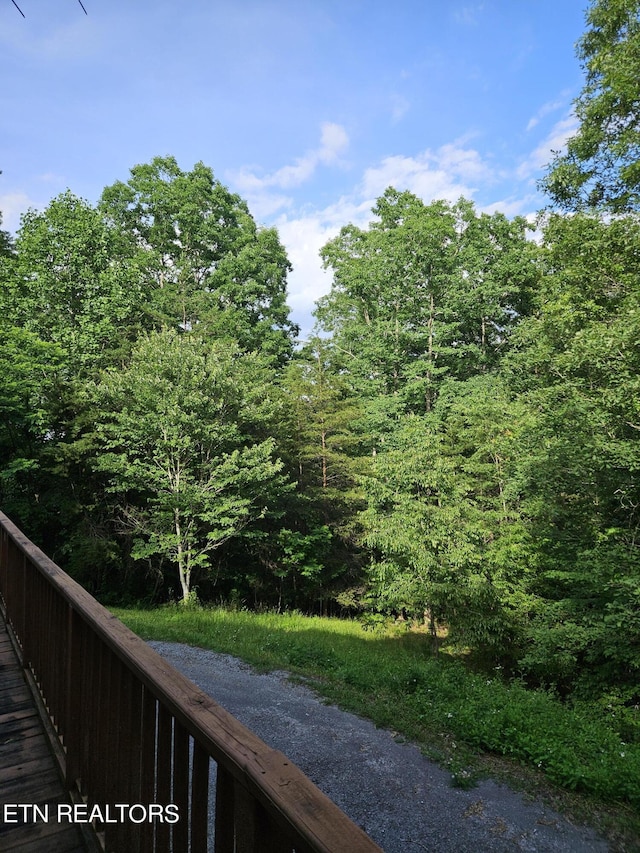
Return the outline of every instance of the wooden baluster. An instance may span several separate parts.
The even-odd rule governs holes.
[[[195,740],[193,748],[191,792],[191,802],[190,821],[191,825],[190,848],[190,853],[207,853],[209,772],[210,760],[208,753]]]
[[[235,802],[234,818],[236,841],[236,853],[291,853],[294,848],[293,844],[278,825],[271,819],[264,808],[248,790],[240,783],[236,781],[234,790]]]
[[[114,674],[118,691],[117,709],[118,729],[118,739],[117,752],[112,758],[114,773],[112,792],[109,802],[112,806],[117,803],[130,805],[136,802],[132,795],[133,791],[133,776],[134,772],[132,755],[134,751],[139,752],[137,739],[134,747],[134,736],[132,718],[132,706],[134,685],[132,676],[120,660],[114,658],[115,668]],[[120,821],[119,813],[114,813],[117,823],[111,825],[110,834],[114,850],[120,851],[125,850],[129,853],[137,853],[137,825],[127,819]]]
[[[215,853],[234,853],[234,834],[235,814],[234,791],[234,780],[230,773],[218,762],[216,782],[215,827]]]
[[[82,729],[87,724],[86,713],[83,703],[82,661],[86,657],[85,634],[81,620],[69,604],[68,608],[67,651],[66,674],[67,678],[66,697],[67,718],[65,724],[66,754],[66,784],[68,790],[72,790],[81,775]]]
[[[138,802],[149,805],[155,801],[156,787],[156,743],[157,721],[157,702],[152,693],[145,687],[142,694],[141,728],[140,785],[139,784]],[[155,832],[154,823],[150,822],[140,826],[140,853],[153,853]]]
[[[142,713],[143,689],[141,684],[132,674],[127,671],[130,687],[129,714],[130,741],[128,749],[128,771],[129,779],[128,794],[129,798],[127,802],[131,804],[139,803],[148,806],[151,800],[146,801],[140,798],[141,782],[142,742]],[[128,850],[132,853],[140,853],[142,845],[142,837],[147,822],[142,823],[136,823],[131,826]]]
[[[189,735],[182,725],[176,720],[174,724],[173,753],[173,788],[172,801],[178,808],[179,820],[172,825],[173,849],[188,851],[190,818],[189,809]]]
[[[172,750],[173,719],[170,712],[160,703],[158,713],[157,764],[157,778],[156,801],[163,806],[171,802]],[[160,821],[156,825],[156,853],[169,853],[170,849],[171,828],[169,824]]]
[[[103,807],[114,805],[118,800],[118,769],[122,735],[120,724],[121,710],[121,664],[113,652],[105,647],[106,663],[106,678],[103,685],[103,693],[101,715],[104,722],[103,759],[105,766],[105,795],[103,800],[97,804]],[[105,823],[104,828],[106,853],[122,853],[117,824]]]
[[[236,781],[234,788],[234,819],[236,846],[237,853],[256,853],[260,840],[260,829],[257,810],[257,804],[254,797],[249,793],[243,785]]]

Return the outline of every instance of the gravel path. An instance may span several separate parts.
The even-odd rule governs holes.
[[[604,853],[610,846],[590,828],[576,825],[540,802],[532,801],[501,784],[485,779],[468,792],[450,787],[450,774],[425,758],[414,744],[396,742],[392,733],[375,727],[371,722],[323,703],[310,688],[291,682],[285,672],[259,673],[233,657],[175,643],[151,642],[153,648],[271,746],[285,753],[355,822],[363,828],[386,853],[510,853],[514,851],[575,851],[579,853]]]

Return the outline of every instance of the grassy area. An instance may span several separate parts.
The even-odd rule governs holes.
[[[492,677],[471,672],[461,662],[445,654],[434,660],[428,635],[399,628],[364,630],[359,622],[303,616],[299,614],[252,613],[220,609],[185,609],[176,606],[149,610],[117,610],[113,611],[142,638],[180,642],[232,654],[262,670],[283,669],[314,681],[314,689],[329,700],[423,745],[425,753],[450,767],[453,785],[469,786],[482,767],[481,751],[514,760],[512,766],[533,768],[532,778],[543,775],[556,786],[586,795],[600,802],[621,805],[627,825],[635,825],[640,804],[640,737],[632,743],[623,741],[614,723],[596,705],[566,706],[545,692],[528,690],[518,683],[506,683],[497,671]]]

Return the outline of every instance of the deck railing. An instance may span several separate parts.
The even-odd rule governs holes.
[[[80,819],[88,818],[96,805],[97,830],[107,853],[203,853],[214,848],[215,853],[292,853],[373,853],[380,848],[281,753],[270,748],[121,623],[22,534],[4,514],[0,512],[0,591],[9,624],[20,648],[24,668],[31,673],[59,743],[58,752],[66,782],[80,809]]]

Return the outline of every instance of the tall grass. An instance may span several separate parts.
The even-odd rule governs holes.
[[[506,683],[497,672],[490,677],[468,671],[462,662],[443,655],[434,660],[428,636],[417,632],[390,630],[365,631],[359,622],[303,616],[299,614],[252,613],[220,609],[191,609],[168,607],[151,610],[119,610],[113,611],[142,638],[181,642],[238,656],[261,670],[282,669],[315,680],[314,686],[321,695],[409,738],[418,740],[451,762],[454,783],[463,784],[470,774],[461,767],[465,760],[464,746],[511,757],[540,770],[556,785],[594,796],[600,800],[640,807],[640,737],[622,739],[616,725],[595,705],[568,707],[546,692],[529,690],[518,682]],[[456,742],[458,759],[452,760],[452,740]]]

